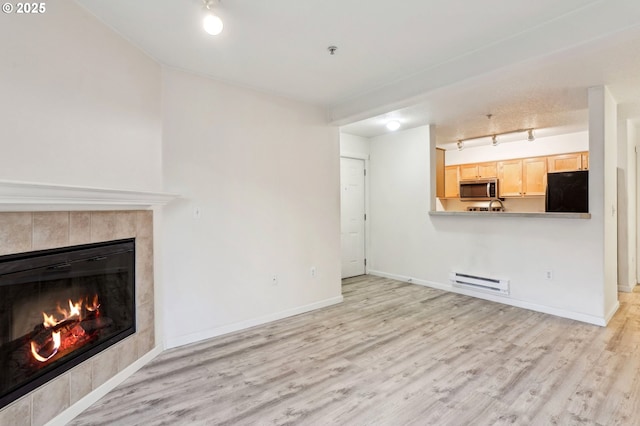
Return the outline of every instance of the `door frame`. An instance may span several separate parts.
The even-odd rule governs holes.
[[[369,162],[369,155],[365,155],[357,153],[345,152],[340,153],[340,159],[344,158],[360,160],[364,161],[364,168],[365,172],[364,181],[364,208],[366,217],[364,229],[364,247],[365,269],[364,267],[365,274],[367,274],[370,266],[371,260],[368,255],[370,253],[369,240],[370,231],[369,196],[369,181],[370,177]],[[343,183],[340,177],[340,185]],[[340,207],[342,210],[342,205]]]

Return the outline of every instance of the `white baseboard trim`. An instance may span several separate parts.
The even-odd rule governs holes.
[[[633,291],[635,287],[635,283],[634,286],[630,286],[618,284],[618,291],[620,292],[624,292],[629,293],[633,292]]]
[[[368,274],[393,279],[413,284],[421,285],[437,289],[465,295],[517,307],[565,318],[605,327],[618,308],[619,304],[611,311],[607,317],[600,317],[538,304],[515,299],[505,295],[496,295],[454,287],[450,284],[443,284],[385,272],[373,270],[369,270]]]
[[[260,317],[199,332],[173,338],[169,338],[165,337],[166,349],[182,346],[226,334],[246,329],[296,315],[308,312],[326,307],[343,302],[343,296],[342,295],[310,304],[301,306]]]
[[[120,384],[153,359],[163,351],[162,346],[157,346],[90,393],[71,406],[46,424],[46,426],[64,426],[85,410]]]
[[[620,306],[620,304],[618,300],[616,300],[616,302],[614,305],[606,315],[605,318],[605,325],[609,323],[609,322],[613,317],[618,310]]]
[[[446,291],[452,291],[452,286],[447,284],[441,284],[424,280],[418,279],[412,277],[395,274],[387,273],[382,271],[374,270],[368,270],[367,273],[371,275],[392,279],[409,283],[421,285]]]

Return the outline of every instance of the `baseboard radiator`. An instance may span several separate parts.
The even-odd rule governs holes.
[[[450,280],[454,287],[466,288],[469,289],[486,291],[505,295],[509,295],[509,280],[486,277],[457,272],[450,272]]]

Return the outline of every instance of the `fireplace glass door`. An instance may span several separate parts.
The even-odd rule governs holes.
[[[0,408],[118,341],[135,332],[135,240],[129,239],[26,253],[0,257]]]

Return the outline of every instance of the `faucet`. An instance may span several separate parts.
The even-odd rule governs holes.
[[[500,199],[496,198],[494,199],[493,199],[489,202],[488,209],[489,212],[493,211],[492,208],[493,203],[495,202],[499,203],[500,206],[500,210],[498,211],[505,211],[504,205],[502,201]]]

